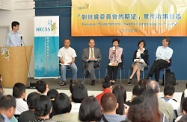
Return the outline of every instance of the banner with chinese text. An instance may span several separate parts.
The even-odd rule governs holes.
[[[34,17],[34,64],[35,62],[34,69],[34,78],[48,78],[59,77],[59,60],[57,56],[57,55],[59,48],[59,16],[40,16],[38,17]]]
[[[71,32],[72,36],[187,36],[187,0],[72,0],[72,5],[71,26]]]

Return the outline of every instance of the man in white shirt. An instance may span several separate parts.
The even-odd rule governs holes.
[[[180,114],[180,105],[174,98],[173,100],[173,96],[175,91],[175,87],[171,84],[167,84],[164,88],[164,97],[162,97],[163,100],[168,103],[171,104],[175,112],[176,117],[178,117]]]
[[[59,51],[57,56],[58,56],[60,61],[61,67],[61,81],[60,85],[62,86],[66,85],[66,72],[67,68],[70,68],[72,71],[72,76],[71,81],[72,83],[76,81],[77,75],[77,67],[75,63],[74,64],[75,60],[75,57],[77,57],[76,53],[74,49],[70,47],[70,39],[66,38],[64,41],[64,47],[62,47]]]
[[[23,112],[29,110],[28,106],[26,101],[24,101],[26,94],[26,86],[22,83],[16,83],[13,87],[13,95],[16,100],[16,106],[15,115],[19,115]]]
[[[156,51],[156,62],[155,60],[146,78],[147,80],[151,77],[152,77],[155,72],[155,79],[158,83],[159,79],[159,73],[161,69],[166,68],[169,66],[171,57],[172,57],[173,51],[169,46],[168,48],[169,42],[170,44],[170,39],[167,37],[165,37],[162,41],[162,46],[159,46]]]

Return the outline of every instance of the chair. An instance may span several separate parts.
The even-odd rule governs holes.
[[[83,75],[82,80],[82,84],[86,83],[85,82],[85,75],[86,71],[85,67],[86,69],[85,64],[84,62],[82,68]],[[100,84],[100,64],[99,67],[93,69],[98,70],[98,74],[99,82]]]
[[[162,84],[165,86],[165,82],[166,78],[165,74],[167,70],[173,71],[172,70],[172,59],[171,57],[170,62],[167,68],[164,68],[160,71],[163,71],[164,75],[164,80]]]
[[[124,57],[122,52],[121,58],[122,60],[121,65],[118,69],[120,72],[120,84],[122,80],[122,71],[124,68]],[[106,67],[105,76],[107,76],[107,69]],[[125,76],[125,69],[124,71],[124,78]]]

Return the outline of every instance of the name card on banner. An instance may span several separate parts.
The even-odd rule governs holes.
[[[72,0],[72,9],[71,22],[72,30],[71,32],[72,36],[187,36],[187,0]]]
[[[49,78],[58,77],[59,75],[59,60],[57,56],[57,55],[59,48],[59,16],[36,16],[38,17],[34,17],[34,64],[34,77],[37,78]]]

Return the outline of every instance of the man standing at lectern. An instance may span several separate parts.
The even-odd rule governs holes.
[[[19,24],[20,26],[19,22],[15,21],[14,20],[11,24],[11,26],[12,30],[8,33],[6,41],[6,46],[21,46],[22,44],[22,37],[19,31],[18,32],[19,28]]]
[[[83,50],[82,59],[84,63],[85,63],[84,68],[86,68],[86,72],[85,77],[87,78],[89,74],[91,77],[91,85],[93,85],[94,87],[95,83],[95,79],[96,79],[95,75],[94,68],[98,68],[100,64],[101,59],[102,59],[100,51],[100,49],[93,47],[95,46],[95,42],[94,39],[90,39],[88,43],[89,47],[90,48],[86,48]]]

